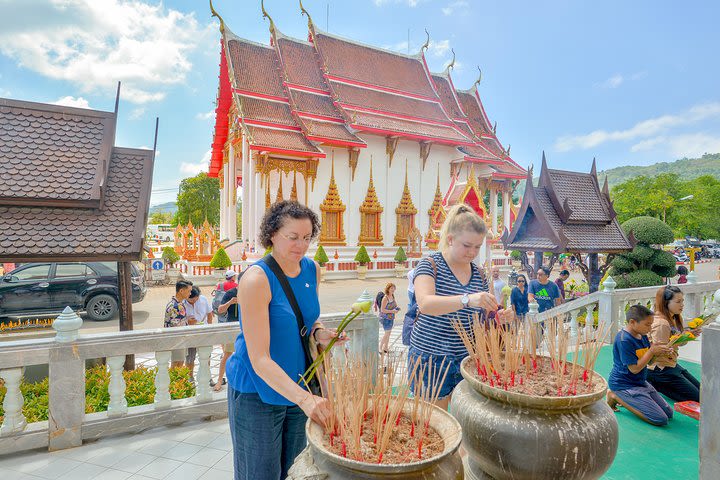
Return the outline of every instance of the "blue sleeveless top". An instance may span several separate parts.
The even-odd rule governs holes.
[[[306,369],[305,358],[295,315],[278,279],[263,260],[253,264],[262,268],[269,281],[271,296],[269,307],[269,318],[270,340],[269,350],[271,358],[280,366],[291,379],[297,381]],[[226,372],[229,385],[235,390],[242,393],[257,393],[266,404],[291,406],[295,404],[268,386],[254,371],[249,358],[246,342],[241,330],[236,340],[234,353],[227,361]],[[303,316],[306,328],[310,330],[320,315],[319,299],[317,293],[317,282],[315,262],[305,256],[301,261],[301,273],[295,278],[287,277]],[[241,329],[245,320],[239,311],[239,318]]]

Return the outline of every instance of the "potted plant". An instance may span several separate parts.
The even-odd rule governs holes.
[[[210,265],[215,271],[216,276],[219,278],[223,278],[225,271],[232,266],[232,262],[224,249],[225,248],[220,247],[213,256],[211,260]]]
[[[170,283],[176,283],[179,277],[179,269],[174,265],[180,260],[180,256],[176,252],[172,246],[168,246],[163,248],[162,257],[167,266],[167,273],[168,279]]]
[[[371,262],[371,260],[364,245],[361,245],[357,253],[354,258],[354,261],[358,263],[357,271],[359,279],[365,279],[367,274],[367,264]]]
[[[399,279],[403,277],[406,269],[406,263],[408,258],[402,246],[399,246],[394,257],[396,275]]]
[[[320,266],[320,275],[321,281],[323,280],[327,269],[326,264],[330,261],[322,245],[318,245],[317,251],[315,252],[314,259]]]

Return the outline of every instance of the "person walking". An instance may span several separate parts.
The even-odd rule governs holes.
[[[193,284],[189,281],[180,280],[176,282],[176,292],[166,306],[164,318],[164,328],[170,328],[184,326],[195,323],[195,319],[188,320],[184,302],[190,295]],[[171,368],[181,367],[186,361],[186,349],[179,349],[173,350],[171,356]]]
[[[566,293],[564,285],[565,281],[569,278],[570,274],[568,270],[564,269],[560,271],[559,277],[555,281],[555,283],[558,288],[560,295],[560,304],[565,302]]]
[[[498,266],[493,266],[491,272],[492,282],[492,286],[495,297],[498,305],[505,305],[503,292],[503,288],[506,286],[506,282],[500,278],[500,270]]]
[[[294,201],[280,201],[271,206],[264,215],[259,230],[259,239],[263,247],[273,249],[271,253],[245,270],[238,287],[237,299],[241,331],[235,343],[235,352],[227,361],[229,423],[234,455],[234,479],[271,480],[285,479],[296,456],[306,447],[305,423],[308,418],[322,426],[328,421],[332,413],[328,400],[307,391],[299,379],[308,366],[303,344],[312,336],[322,347],[338,336],[335,331],[324,327],[318,320],[320,309],[318,290],[320,283],[320,270],[318,264],[305,256],[310,243],[320,232],[319,219],[314,211]],[[346,340],[343,335],[337,343]]]
[[[213,323],[213,314],[211,305],[207,298],[201,294],[200,289],[196,286],[192,286],[189,297],[183,301],[188,321],[194,320],[195,324],[204,325]],[[197,350],[195,347],[189,347],[187,350],[185,365],[193,371]]]
[[[239,322],[238,305],[238,288],[234,287],[223,294],[218,307],[218,315],[223,323],[228,323]],[[227,361],[235,351],[235,346],[233,342],[221,345],[223,352],[219,366],[218,379],[213,385],[214,391],[219,392],[227,382],[225,377]]]
[[[524,321],[529,310],[528,291],[527,278],[521,274],[517,276],[516,285],[512,290],[510,298],[511,307],[515,314],[516,320],[522,322]]]
[[[383,355],[389,353],[389,342],[390,336],[394,323],[395,315],[400,309],[395,299],[394,295],[396,288],[395,284],[389,283],[385,286],[384,295],[379,310],[379,317],[384,333],[380,345],[380,351]]]
[[[454,388],[461,382],[460,363],[469,354],[452,323],[459,318],[466,329],[470,329],[473,314],[485,315],[498,310],[497,299],[490,293],[484,277],[474,262],[485,240],[486,224],[468,205],[460,204],[450,209],[441,230],[438,251],[421,260],[416,267],[414,280],[415,294],[420,312],[413,327],[408,355],[409,372],[418,360],[425,374],[421,381],[428,386],[428,366],[431,362],[434,368],[449,368],[444,382],[441,386],[437,405],[446,410]],[[501,321],[509,318],[501,314]]]
[[[700,381],[678,363],[678,350],[683,344],[672,345],[672,351],[665,355],[655,356],[648,366],[648,382],[658,391],[675,401],[700,401]],[[656,294],[654,308],[655,312],[649,336],[651,344],[669,345],[670,336],[689,330],[697,337],[701,334],[701,329],[688,330],[684,327],[682,313],[684,306],[684,295],[678,286],[669,285],[659,288]]]
[[[238,284],[237,279],[238,275],[235,271],[228,269],[225,273],[225,281],[222,286],[224,292],[226,292],[234,288],[237,288]]]

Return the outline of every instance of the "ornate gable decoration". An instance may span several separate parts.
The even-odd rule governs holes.
[[[383,240],[380,222],[380,215],[383,211],[383,208],[379,202],[374,186],[372,164],[373,162],[371,157],[370,164],[370,176],[369,183],[365,198],[359,209],[361,216],[361,229],[358,241],[359,245],[383,245]]]
[[[407,245],[408,237],[410,233],[415,227],[415,217],[417,210],[413,203],[409,189],[408,182],[408,163],[406,158],[406,167],[404,188],[402,196],[399,204],[395,211],[397,217],[396,222],[396,232],[394,240],[394,246],[400,246]]]
[[[320,206],[322,220],[321,225],[321,230],[319,242],[324,245],[345,245],[345,237],[344,232],[343,217],[346,207],[342,202],[337,187],[334,175],[334,155],[331,166],[331,174],[330,183],[325,198]]]

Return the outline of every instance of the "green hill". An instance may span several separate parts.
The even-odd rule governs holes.
[[[606,171],[599,172],[598,176],[601,183],[607,175],[610,187],[621,183],[631,178],[643,175],[649,177],[653,177],[663,173],[673,173],[679,175],[680,179],[689,180],[705,175],[712,175],[720,180],[720,153],[714,154],[706,154],[699,158],[691,159],[685,158],[672,162],[662,162],[647,166],[626,166],[613,168]]]
[[[177,207],[176,202],[168,202],[160,204],[151,206],[149,209],[149,214],[152,214],[156,212],[166,212],[170,213],[174,215],[177,211]]]

